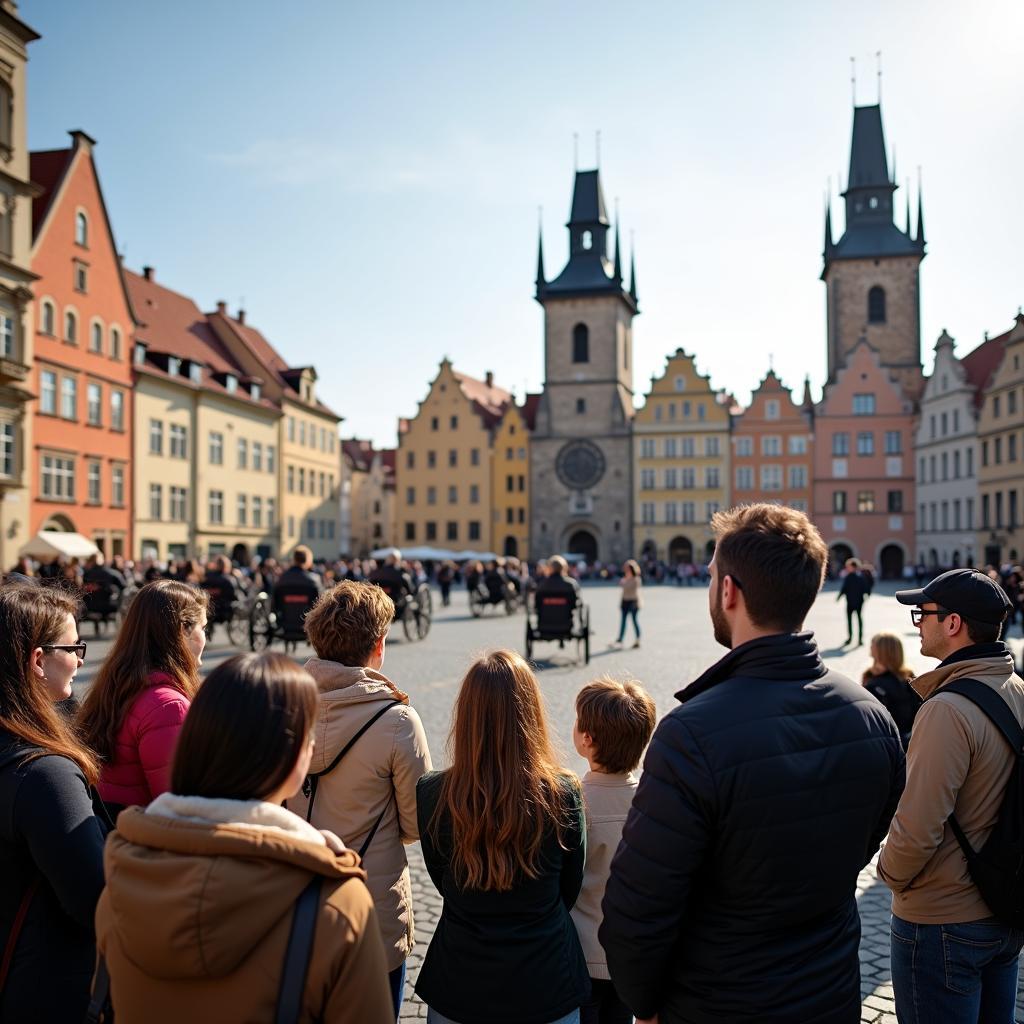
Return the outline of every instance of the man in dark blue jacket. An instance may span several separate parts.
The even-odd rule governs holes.
[[[898,732],[888,713],[865,689],[822,664],[812,633],[800,631],[823,581],[827,550],[818,532],[802,512],[766,503],[718,513],[712,522],[719,542],[711,567],[710,612],[715,638],[731,652],[678,695],[681,704],[660,722],[646,756],[643,774],[607,884],[600,935],[616,991],[642,1023],[757,1021],[761,1024],[855,1024],[860,1019],[859,926],[855,882],[885,836],[904,784],[904,756]]]

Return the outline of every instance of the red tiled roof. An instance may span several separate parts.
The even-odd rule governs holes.
[[[65,149],[34,152],[30,153],[30,179],[42,189],[41,193],[33,198],[32,211],[32,233],[34,239],[69,165],[74,149]]]
[[[960,360],[961,364],[965,371],[967,382],[975,389],[975,403],[980,406],[985,388],[1002,360],[1006,344],[1012,332],[1008,331],[998,336],[987,339]]]
[[[510,393],[493,385],[459,372],[453,371],[462,391],[473,404],[475,411],[480,415],[486,426],[492,428],[500,422],[506,408],[513,400]]]
[[[382,463],[386,471],[393,473],[396,469],[397,449],[384,449],[379,452],[382,459]]]
[[[536,416],[542,395],[539,393],[532,394],[528,393],[525,398],[521,411],[522,417],[528,429],[532,431],[535,426]]]
[[[373,441],[352,438],[341,440],[342,452],[353,468],[362,471],[368,471],[374,454]]]

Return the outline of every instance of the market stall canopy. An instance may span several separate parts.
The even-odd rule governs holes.
[[[423,546],[424,547],[399,548],[403,559],[425,561],[448,560],[457,558],[454,552],[445,549]],[[393,552],[394,548],[389,547],[373,550],[369,556],[377,560],[385,558]]]
[[[19,555],[40,559],[62,557],[83,559],[99,553],[99,547],[80,533],[48,530],[42,530],[19,550]]]

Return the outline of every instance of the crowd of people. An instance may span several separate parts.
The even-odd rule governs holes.
[[[155,579],[140,588],[109,654],[79,707],[71,685],[86,655],[69,591],[16,577],[0,586],[0,984],[0,1022],[118,1019],[129,1024],[193,1019],[386,1023],[400,1014],[415,925],[406,846],[418,841],[443,907],[415,985],[433,1024],[672,1024],[703,1021],[852,1023],[860,1020],[858,874],[880,850],[878,875],[893,892],[891,968],[899,1021],[1011,1023],[1024,930],[1019,809],[1024,796],[1024,686],[1000,637],[1012,607],[1002,587],[987,574],[960,568],[899,594],[937,667],[911,680],[898,637],[879,633],[871,642],[872,665],[858,683],[827,667],[803,623],[824,581],[827,548],[804,514],[782,506],[753,504],[717,514],[709,596],[710,629],[728,653],[675,695],[679,703],[657,722],[655,705],[639,680],[593,679],[576,696],[572,743],[590,767],[581,780],[563,765],[533,668],[512,650],[492,650],[473,661],[457,692],[443,769],[434,769],[423,724],[406,691],[383,672],[394,604],[383,588],[351,578],[323,591],[305,620],[314,657],[302,666],[279,654],[237,654],[200,681],[209,597],[182,580]],[[640,605],[640,566],[629,566],[621,596],[623,633]],[[539,587],[579,590],[567,564],[556,557]]]

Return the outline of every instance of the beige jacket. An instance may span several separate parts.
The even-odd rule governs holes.
[[[416,782],[432,766],[422,722],[405,694],[380,673],[368,668],[346,666],[313,658],[306,665],[318,684],[319,710],[310,772],[323,771],[364,723],[389,701],[401,700],[371,726],[333,771],[319,780],[311,823],[316,827],[336,832],[350,849],[359,850],[378,817],[384,815],[362,863],[375,904],[389,970],[399,967],[414,946],[413,898],[404,845],[417,841]],[[305,819],[309,803],[301,793],[287,802],[288,808]]]
[[[590,978],[609,980],[610,976],[604,951],[598,940],[598,931],[603,919],[601,905],[610,871],[611,862],[620,842],[622,831],[638,785],[638,776],[633,773],[617,774],[588,771],[582,780],[586,820],[586,860],[582,889],[571,913],[587,963]]]
[[[907,783],[878,861],[878,874],[893,892],[892,913],[914,924],[961,923],[993,916],[970,877],[965,858],[946,819],[954,813],[973,849],[981,849],[995,824],[1014,761],[1004,737],[976,704],[957,694],[940,692],[945,684],[957,678],[975,678],[998,691],[1020,722],[1024,723],[1024,682],[1014,672],[1010,653],[953,661],[915,679],[912,685],[923,699],[938,691],[917,713],[907,756]]]
[[[135,806],[122,812],[105,848],[106,886],[96,910],[97,944],[110,973],[112,1003],[118,1024],[179,1024],[183,1021],[273,1021],[296,899],[313,877],[321,877],[320,901],[300,1020],[328,1024],[393,1024],[394,1016],[374,907],[354,852],[332,853],[318,832],[279,806],[255,801],[217,800],[163,794],[144,810]]]

